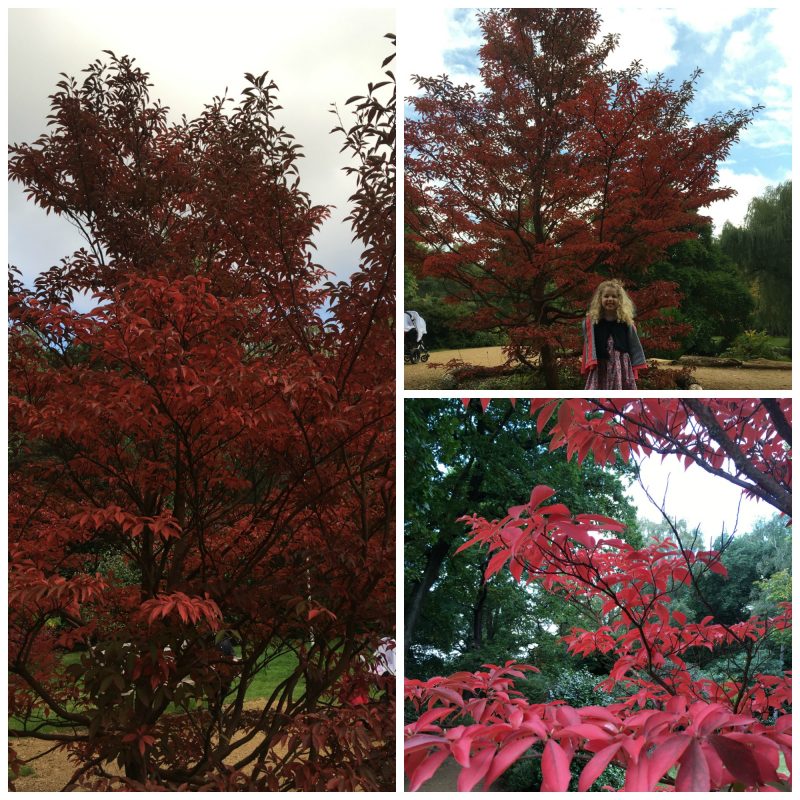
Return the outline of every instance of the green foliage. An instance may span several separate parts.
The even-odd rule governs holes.
[[[666,259],[651,268],[652,274],[659,279],[677,282],[682,297],[678,311],[674,315],[675,321],[690,324],[691,330],[682,338],[682,352],[703,355],[716,355],[745,328],[755,305],[746,281],[712,235],[711,226],[704,226],[699,229],[697,238],[674,245],[669,250]],[[647,355],[658,356],[671,354],[654,351]]]
[[[773,334],[791,334],[791,231],[792,181],[768,188],[762,195],[751,200],[743,227],[739,228],[727,222],[722,231],[720,243],[725,253],[740,266],[745,276],[754,282],[757,300],[756,323]]]
[[[625,479],[633,476],[633,468],[622,465],[612,470],[599,469],[589,457],[581,466],[549,451],[547,429],[541,436],[528,415],[502,402],[491,403],[484,413],[479,406],[466,411],[457,399],[428,399],[406,400],[405,479],[405,557],[407,676],[423,678],[453,670],[474,669],[485,663],[502,663],[509,658],[518,658],[543,668],[550,664],[564,665],[565,653],[557,635],[588,621],[570,605],[533,587],[519,587],[508,574],[497,575],[487,584],[483,579],[487,555],[477,548],[453,557],[467,530],[455,519],[473,511],[488,517],[504,516],[509,497],[526,498],[537,482],[556,487],[558,499],[577,513],[593,511],[620,519],[630,526],[626,536],[634,543],[640,542],[634,510],[625,496]],[[409,611],[417,601],[422,605],[418,620],[409,626]]]
[[[747,330],[737,336],[729,348],[725,351],[725,355],[744,360],[757,358],[776,359],[776,354],[771,338],[766,331]]]
[[[538,791],[542,781],[541,762],[540,763],[541,747],[530,749],[521,759],[513,764],[500,780],[503,789],[511,792]],[[621,767],[612,764],[601,774],[589,790],[591,792],[606,791],[603,787],[610,786],[614,790],[619,790],[623,787],[625,780],[625,770]],[[567,791],[578,791],[579,776],[584,764],[573,762],[571,769],[572,777]]]
[[[787,564],[791,565],[791,536],[784,520],[776,515],[770,519],[760,520],[750,532],[727,541],[718,538],[714,543],[714,549],[724,549],[721,561],[729,571],[727,577],[715,574],[706,574],[696,584],[704,600],[694,598],[693,603],[698,620],[710,612],[719,622],[730,624],[749,619],[757,603],[763,606],[764,598],[759,583],[785,569]]]
[[[405,277],[404,308],[417,310],[426,321],[427,328],[426,343],[429,349],[449,349],[488,346],[501,346],[507,342],[506,337],[498,332],[466,330],[460,325],[472,317],[477,307],[475,302],[464,301],[458,303],[446,302],[445,298],[451,291],[446,280],[429,277],[418,279],[407,268],[404,273]]]
[[[140,583],[141,579],[141,571],[130,558],[119,552],[109,550],[101,554],[98,561],[97,570],[100,574],[107,576],[113,575],[116,582],[123,585],[136,585]]]

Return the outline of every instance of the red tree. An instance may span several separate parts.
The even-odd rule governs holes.
[[[503,667],[487,665],[487,671],[406,683],[406,696],[423,713],[406,728],[406,768],[413,790],[421,786],[450,754],[462,768],[458,791],[468,791],[482,779],[485,788],[533,746],[538,748],[543,777],[542,791],[566,791],[570,781],[570,768],[580,768],[579,790],[587,791],[611,762],[626,768],[625,791],[651,791],[660,785],[680,791],[707,791],[735,787],[756,790],[785,787],[788,776],[781,771],[780,754],[791,771],[791,677],[757,674],[755,657],[769,632],[790,627],[790,604],[776,617],[723,626],[708,616],[695,624],[671,607],[671,595],[684,584],[699,592],[698,579],[707,571],[726,574],[718,552],[692,550],[679,539],[656,541],[639,550],[612,536],[624,526],[593,514],[573,516],[563,504],[544,505],[555,492],[539,485],[526,504],[510,508],[502,520],[467,519],[473,536],[461,548],[487,544],[491,553],[486,578],[507,566],[516,581],[540,581],[544,589],[582,603],[596,603],[602,622],[594,630],[574,629],[565,639],[570,651],[585,656],[598,652],[614,658],[607,684],[625,688],[627,697],[609,707],[570,708],[560,701],[532,705],[512,686],[530,667],[508,663]],[[610,413],[585,418],[585,400],[562,402],[553,436],[585,455],[590,449],[601,461],[611,454],[605,433],[613,431],[624,455],[634,437],[642,436],[653,450],[681,447],[700,463],[716,464],[717,452],[697,430],[686,436],[691,421],[681,414],[681,401],[656,401],[661,413],[655,414],[651,401],[620,402],[615,420]],[[759,408],[758,401],[697,401],[695,419],[705,419],[712,436],[725,421],[739,420],[737,448],[761,476],[781,470],[762,447],[776,446],[788,463],[784,436],[791,421],[789,401],[776,401],[770,410]],[[692,648],[737,649],[745,654],[741,674],[722,681],[694,678],[686,660]],[[661,416],[661,433],[644,428],[643,420]],[[601,431],[583,450],[588,429]],[[790,491],[790,476],[784,471],[780,485]]]
[[[645,335],[645,347],[666,346],[678,329],[659,316],[662,310],[677,303],[674,285],[660,282],[647,271],[669,245],[694,236],[698,209],[734,192],[714,185],[719,165],[754,111],[725,113],[692,125],[687,114],[697,74],[677,88],[661,77],[645,83],[638,63],[618,73],[603,66],[617,41],[610,36],[595,44],[601,17],[592,9],[535,9],[497,9],[478,15],[485,40],[480,52],[483,91],[455,85],[446,78],[414,78],[424,94],[409,99],[415,113],[406,121],[407,224],[430,250],[422,271],[448,279],[454,303],[468,298],[480,308],[466,323],[476,330],[500,329],[509,336],[508,358],[528,364],[540,353],[548,388],[557,386],[556,353],[576,351],[579,323],[595,287],[606,277],[620,277],[631,291]]]
[[[165,109],[149,102],[147,75],[110,53],[110,67],[95,61],[81,85],[66,78],[53,98],[52,130],[32,145],[12,146],[11,172],[37,204],[73,219],[85,233],[89,246],[38,278],[33,293],[13,279],[10,294],[10,518],[9,705],[12,736],[33,736],[66,748],[78,766],[66,788],[193,790],[375,789],[392,783],[393,678],[377,674],[372,654],[394,627],[393,195],[394,99],[372,89],[357,107],[343,147],[357,159],[350,222],[364,249],[363,261],[347,283],[321,285],[325,271],[310,258],[310,238],[329,210],[311,204],[297,183],[298,145],[274,122],[275,86],[265,75],[252,77],[237,108],[216,99],[197,120],[168,123]],[[87,314],[69,307],[74,291],[94,289],[100,305]],[[260,675],[275,676],[267,700],[247,701],[247,688]]]

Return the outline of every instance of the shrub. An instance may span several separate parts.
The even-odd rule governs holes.
[[[771,340],[766,331],[762,331],[748,330],[736,337],[731,345],[725,353],[725,355],[744,360],[759,358],[774,359],[776,356],[775,350]]]
[[[669,368],[659,369],[656,364],[651,364],[646,371],[639,374],[638,387],[642,389],[665,389],[669,390],[676,389],[688,389],[696,382],[693,367],[684,367],[680,369],[673,369]]]

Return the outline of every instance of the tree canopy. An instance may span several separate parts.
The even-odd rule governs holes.
[[[726,223],[721,234],[721,245],[730,258],[742,267],[746,275],[754,281],[757,288],[757,324],[773,334],[787,335],[791,333],[791,218],[792,182],[788,181],[773,187],[769,187],[762,195],[751,199],[743,226],[739,227]]]
[[[698,209],[733,192],[716,184],[718,167],[755,110],[721,112],[700,123],[692,122],[689,110],[699,72],[676,86],[662,76],[645,81],[640,63],[616,72],[604,64],[618,42],[613,35],[597,41],[601,17],[595,9],[493,9],[478,15],[485,42],[480,49],[482,90],[455,84],[446,77],[414,77],[422,93],[409,99],[413,112],[406,122],[406,222],[421,243],[429,247],[423,273],[449,279],[453,299],[477,303],[469,325],[476,330],[500,330],[509,338],[509,358],[531,364],[538,355],[549,387],[557,387],[556,356],[577,350],[579,321],[596,286],[606,277],[622,278],[633,297],[647,347],[664,347],[680,329],[661,312],[678,304],[674,284],[642,278],[670,245],[694,237]]]
[[[393,785],[393,676],[380,675],[373,654],[394,628],[394,95],[392,74],[353,99],[337,127],[355,184],[347,219],[364,252],[349,281],[325,284],[326,270],[312,259],[311,237],[330,210],[313,204],[298,182],[299,144],[276,122],[277,88],[267,74],[249,76],[240,103],[218,97],[195,119],[169,123],[164,107],[150,101],[148,76],[129,58],[110,54],[88,66],[81,81],[64,77],[53,97],[49,131],[35,142],[11,147],[10,174],[39,206],[71,219],[84,233],[88,245],[39,277],[32,289],[10,281],[9,710],[12,736],[33,736],[66,747],[77,766],[65,789],[186,790],[353,790]],[[287,664],[267,698],[246,702],[249,685],[279,662]],[[75,291],[94,291],[98,307],[81,314],[69,306]]]

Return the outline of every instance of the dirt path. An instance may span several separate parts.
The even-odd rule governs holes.
[[[695,367],[694,372],[695,378],[704,390],[791,390],[791,369],[760,368],[721,368]],[[487,348],[474,348],[431,352],[429,364],[405,365],[404,370],[404,384],[406,389],[443,389],[445,374],[444,369],[433,369],[429,367],[430,363],[444,364],[453,359],[460,359],[467,363],[479,366],[499,366],[505,362],[500,347]],[[659,367],[665,369],[680,369],[680,366],[660,364]]]
[[[27,760],[39,754],[45,753],[30,764],[33,774],[20,777],[15,781],[16,791],[60,791],[73,775],[77,765],[69,761],[65,750],[46,752],[52,748],[52,743],[30,738],[12,739],[11,745],[22,760]],[[226,763],[233,763],[254,749],[261,742],[261,737],[255,737],[251,741],[239,748],[226,759]],[[260,710],[263,706],[261,701],[256,700],[244,703],[245,712]],[[107,765],[108,771],[117,774],[121,774],[115,765]]]

